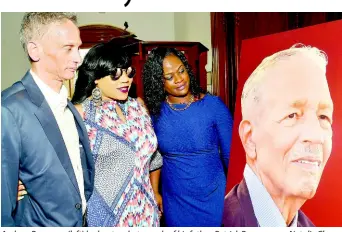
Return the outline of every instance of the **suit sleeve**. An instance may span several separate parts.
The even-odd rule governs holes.
[[[2,106],[1,111],[1,168],[1,226],[6,227],[15,226],[14,218],[12,217],[12,213],[14,210],[16,205],[17,191],[18,182],[19,166],[19,160],[21,149],[21,140],[19,132],[18,127],[12,114],[7,108]]]
[[[216,127],[218,135],[220,148],[221,157],[224,164],[225,169],[227,170],[229,165],[230,151],[231,146],[232,134],[233,120],[229,110],[225,104],[224,104],[220,98],[217,98],[215,110]]]

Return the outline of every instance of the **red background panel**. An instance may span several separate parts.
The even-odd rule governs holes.
[[[246,162],[245,155],[238,133],[238,127],[241,120],[241,95],[243,86],[248,77],[264,58],[278,51],[286,49],[297,43],[314,46],[326,52],[328,57],[327,76],[331,95],[334,102],[333,129],[333,146],[332,153],[323,173],[316,195],[305,203],[302,208],[305,213],[313,222],[317,226],[329,227],[330,226],[342,226],[342,122],[342,24],[342,20],[331,22],[313,26],[255,38],[242,41],[239,75],[238,85],[236,97],[236,105],[234,119],[233,135],[230,160],[227,183],[227,193],[235,185],[240,182],[243,176],[243,169]]]

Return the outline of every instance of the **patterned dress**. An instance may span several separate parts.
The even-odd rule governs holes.
[[[95,165],[95,184],[93,194],[87,204],[88,210],[87,218],[88,222],[88,226],[94,226],[98,227],[103,226],[109,227],[113,226],[132,227],[146,226],[150,227],[159,225],[158,209],[149,177],[150,171],[156,170],[162,166],[162,160],[161,156],[157,151],[157,139],[152,126],[150,118],[145,109],[136,99],[130,98],[124,103],[119,103],[115,101],[103,102],[102,106],[96,107],[94,103],[88,99],[82,103],[84,112],[83,116],[90,141],[90,146],[93,153]],[[120,119],[115,110],[117,103],[126,117],[126,122]]]

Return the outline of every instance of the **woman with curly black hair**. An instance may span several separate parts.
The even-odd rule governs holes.
[[[167,226],[189,226],[196,227],[211,226],[216,227],[221,225],[224,196],[226,184],[226,173],[228,164],[233,122],[228,109],[220,99],[201,90],[184,54],[176,49],[159,47],[152,50],[144,66],[143,73],[144,95],[146,105],[152,117],[154,129],[158,139],[159,149],[163,157],[163,164],[161,178],[163,205],[163,212]]]

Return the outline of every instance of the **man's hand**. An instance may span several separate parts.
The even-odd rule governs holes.
[[[26,194],[27,196],[27,192],[25,188],[25,187],[21,181],[19,179],[18,186],[18,192],[17,201],[19,201],[23,199]]]

